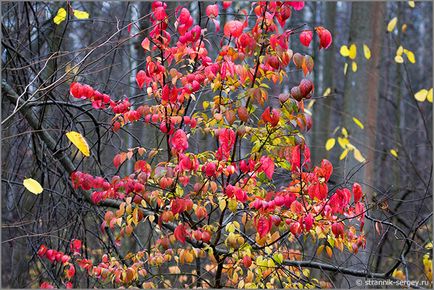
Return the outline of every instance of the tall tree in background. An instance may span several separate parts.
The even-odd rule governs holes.
[[[329,158],[328,153],[325,149],[324,145],[331,132],[331,118],[333,102],[333,95],[317,101],[314,106],[314,113],[317,117],[318,120],[313,127],[313,139],[312,144],[316,144],[312,148],[312,153],[314,162],[318,162],[324,158]],[[330,88],[333,92],[335,89],[335,84],[334,80],[335,72],[335,56],[336,50],[334,44],[325,55],[324,53],[323,61],[323,65],[320,66],[322,70],[321,75],[322,79],[320,88],[322,91],[317,90],[317,95],[321,96],[325,89]],[[325,26],[330,28],[331,32],[334,33],[336,26],[336,2],[327,2],[323,4],[325,5],[324,16]]]
[[[352,141],[365,155],[367,162],[364,168],[359,168],[361,163],[349,155],[341,171],[344,177],[351,171],[358,170],[353,177],[357,180],[364,180],[365,184],[372,185],[375,172],[375,150],[377,118],[377,106],[379,95],[380,73],[379,62],[381,58],[381,49],[383,40],[384,26],[383,24],[385,3],[379,2],[367,3],[352,2],[350,30],[348,45],[355,44],[357,48],[357,71],[352,70],[352,64],[349,64],[346,75],[344,93],[344,109],[342,112],[343,126],[349,133]],[[367,45],[371,51],[371,57],[368,61],[363,56],[363,45]],[[365,123],[365,130],[361,130],[359,126],[353,120],[354,117]]]

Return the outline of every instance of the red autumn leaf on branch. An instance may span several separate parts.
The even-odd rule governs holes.
[[[75,273],[75,266],[73,264],[69,264],[67,269],[65,269],[65,275],[67,279],[70,279],[74,277]]]
[[[45,245],[42,244],[37,252],[38,256],[43,257],[46,253],[48,249]]]
[[[326,182],[329,181],[330,177],[331,176],[333,171],[333,167],[331,163],[331,162],[326,159],[323,159],[321,163],[322,176],[324,177]]]
[[[303,9],[305,5],[304,1],[290,1],[287,3],[295,9],[293,10],[298,10],[296,11]]]
[[[332,224],[332,231],[335,236],[337,237],[341,236],[342,238],[344,234],[344,227],[343,223],[336,223]]]
[[[307,231],[311,231],[309,230],[312,229],[314,223],[314,219],[311,213],[310,213],[305,217],[304,217],[303,221],[305,230]]]
[[[142,89],[146,78],[146,74],[145,71],[141,70],[137,73],[136,77],[136,81],[140,89]]]
[[[231,36],[236,38],[240,36],[242,33],[245,26],[245,23],[242,22],[237,20],[231,20],[226,23],[224,27],[224,35],[228,37],[232,37]]]
[[[354,200],[355,204],[356,203],[362,198],[363,194],[362,189],[359,183],[354,183],[353,186],[353,190],[352,188]]]
[[[70,248],[74,255],[76,255],[80,254],[81,249],[82,245],[82,244],[81,240],[74,239],[71,241]]]
[[[219,9],[218,4],[213,4],[215,5],[208,5],[206,8],[206,14],[209,18],[213,18],[217,17],[219,13]]]
[[[272,108],[271,113],[270,115],[270,107],[267,107],[261,116],[262,120],[271,124],[272,127],[275,127],[278,123],[280,119],[280,111],[277,109]]]
[[[304,30],[304,31],[300,33],[299,37],[301,44],[307,47],[309,46],[312,40],[313,36],[313,32],[310,30]]]
[[[270,232],[272,224],[271,218],[269,217],[265,217],[261,216],[257,221],[256,226],[257,231],[261,239],[263,237]]]
[[[322,48],[326,49],[331,45],[332,41],[332,36],[329,30],[321,26],[319,26],[315,28],[315,29],[320,41],[320,49]]]
[[[188,147],[188,142],[186,133],[181,129],[179,129],[171,136],[170,141],[172,147],[176,152],[183,153]]]
[[[43,282],[40,284],[40,288],[43,289],[54,289],[55,287],[51,284],[48,282]]]
[[[274,163],[272,159],[270,157],[266,156],[262,156],[260,160],[261,165],[261,169],[262,169],[267,177],[271,180],[274,172]]]
[[[188,30],[193,24],[193,19],[190,14],[189,10],[185,8],[183,8],[182,7],[181,12],[177,20],[178,20],[178,31],[181,36],[185,35]]]
[[[186,227],[182,224],[181,224],[177,226],[174,231],[174,235],[177,240],[184,244],[186,240],[187,232]]]
[[[232,2],[233,1],[223,1],[222,6],[223,4],[223,9],[227,9],[231,6]]]

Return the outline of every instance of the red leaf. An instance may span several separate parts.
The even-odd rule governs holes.
[[[304,226],[306,231],[310,231],[311,227],[312,228],[314,221],[314,219],[311,213],[310,213],[304,218],[303,223],[304,221]]]
[[[218,4],[213,4],[215,5],[208,5],[206,8],[206,14],[209,18],[213,18],[217,17],[219,13],[219,9]]]
[[[303,205],[298,201],[296,200],[292,202],[290,208],[293,213],[300,214],[303,210]]]
[[[362,189],[360,185],[361,184],[355,183],[353,185],[353,192],[354,202],[356,203],[362,198],[363,194]]]
[[[302,9],[302,7],[303,9],[305,4],[304,1],[290,1],[287,3],[295,9],[293,10],[297,10],[297,11]]]
[[[175,198],[177,199],[172,200],[171,209],[174,215],[184,212],[186,209],[186,204],[185,200],[180,198]]]
[[[145,71],[141,70],[137,73],[136,77],[136,81],[140,89],[142,89],[146,78],[146,74]]]
[[[75,273],[75,268],[73,264],[69,264],[69,268],[65,270],[65,274],[68,280],[69,279],[70,279],[74,277]]]
[[[271,180],[274,172],[274,164],[273,160],[270,157],[266,156],[262,156],[260,160],[261,164],[261,168],[269,179]]]
[[[274,127],[278,124],[280,117],[280,111],[276,109],[272,109],[270,115],[270,107],[267,107],[264,111],[261,117],[264,121],[270,123],[272,127]]]
[[[321,163],[321,167],[323,176],[324,177],[326,182],[330,179],[330,175],[331,176],[333,171],[333,167],[329,160],[324,159]]]
[[[332,42],[332,36],[329,30],[328,30],[321,26],[319,26],[315,28],[320,40],[320,49],[323,48],[327,49],[331,44]]]
[[[48,282],[43,282],[40,284],[40,288],[43,289],[54,289],[55,287],[51,284]]]
[[[310,30],[303,30],[305,31],[301,32],[299,37],[301,44],[307,47],[309,46],[312,40],[313,34],[314,33]]]
[[[332,230],[333,234],[337,237],[342,236],[343,238],[344,232],[344,225],[341,223],[336,223],[332,224]]]
[[[232,2],[233,1],[223,1],[223,9],[227,9],[231,6]]]
[[[182,224],[181,224],[177,226],[174,231],[175,238],[179,241],[184,244],[186,240],[187,231],[186,230],[185,226]]]
[[[257,231],[261,239],[263,237],[270,232],[272,224],[271,219],[271,218],[260,217],[257,222],[256,225]]]
[[[74,255],[79,254],[80,254],[81,249],[82,245],[82,244],[81,240],[74,239],[71,241],[70,248]]]
[[[37,256],[43,257],[46,253],[48,249],[45,245],[41,245],[37,253],[39,255]]]
[[[144,49],[149,51],[150,49],[150,40],[147,38],[145,38],[141,43],[141,45]]]
[[[186,133],[181,129],[179,129],[171,136],[170,141],[171,145],[173,149],[180,153],[184,152],[188,147],[188,142]]]
[[[245,25],[241,22],[236,20],[231,20],[226,23],[224,27],[224,35],[228,37],[232,36],[233,37],[239,37],[242,33]]]

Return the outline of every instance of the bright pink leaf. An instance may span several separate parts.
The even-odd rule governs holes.
[[[136,77],[136,81],[140,89],[142,89],[146,78],[146,74],[145,71],[141,70],[137,73]]]

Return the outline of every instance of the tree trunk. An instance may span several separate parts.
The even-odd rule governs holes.
[[[314,122],[313,127],[312,155],[314,164],[318,164],[323,158],[329,158],[329,153],[325,149],[325,142],[330,136],[331,128],[331,108],[333,104],[333,97],[330,96],[315,103],[313,115],[318,122]],[[328,51],[324,51],[323,65],[321,67],[321,76],[322,78],[321,91],[316,90],[316,95],[321,96],[326,88],[330,88],[333,93],[335,85],[334,83],[335,49],[335,45],[332,45]],[[333,33],[335,31],[336,23],[336,2],[325,2],[325,27]]]
[[[362,181],[366,184],[372,184],[375,172],[375,154],[377,115],[377,106],[379,94],[380,77],[379,64],[380,59],[384,28],[383,22],[384,16],[384,3],[379,2],[375,3],[362,3],[356,2],[352,4],[352,14],[350,28],[350,34],[348,44],[356,43],[358,52],[356,60],[359,69],[354,73],[351,69],[351,63],[348,63],[348,70],[346,76],[344,92],[344,109],[342,113],[343,125],[349,133],[350,137],[350,142],[358,148],[366,159],[368,163],[354,174],[353,180]],[[343,177],[352,172],[361,164],[350,153],[341,165],[342,169],[340,171]],[[363,55],[363,44],[368,45],[371,51],[371,59],[366,60]],[[354,123],[353,117],[358,118],[365,126],[364,131]]]

